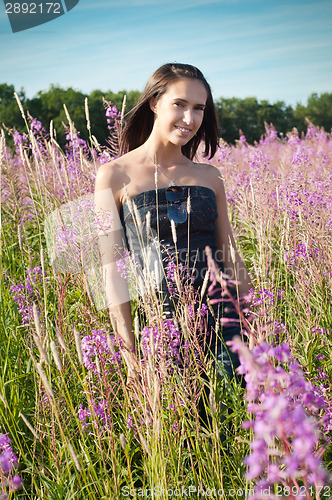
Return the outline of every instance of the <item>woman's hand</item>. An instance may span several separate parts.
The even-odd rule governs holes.
[[[135,350],[123,349],[122,354],[127,366],[127,387],[134,385],[136,383],[141,381],[140,366]]]

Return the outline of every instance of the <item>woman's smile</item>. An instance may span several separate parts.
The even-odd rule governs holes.
[[[197,132],[201,125],[203,120],[207,97],[207,92],[202,82],[195,80],[185,78],[177,81],[169,85],[168,91],[157,100],[151,100],[151,107],[155,114],[155,129],[163,142],[167,140],[174,144],[181,146],[189,141]]]
[[[175,126],[175,127],[182,135],[186,136],[190,135],[191,131],[191,129],[189,129],[179,126]]]

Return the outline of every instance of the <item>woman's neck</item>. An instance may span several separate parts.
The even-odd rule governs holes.
[[[180,146],[175,145],[171,143],[164,144],[160,141],[157,140],[151,135],[143,145],[144,151],[153,162],[165,169],[175,166],[179,165],[183,165],[188,163],[188,159],[183,154]]]

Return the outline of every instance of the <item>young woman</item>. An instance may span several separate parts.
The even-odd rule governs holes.
[[[250,281],[246,268],[237,251],[228,216],[224,188],[219,169],[211,165],[194,161],[199,145],[204,145],[204,156],[212,158],[218,147],[218,133],[215,109],[209,85],[200,71],[191,65],[174,63],[161,66],[150,78],[124,129],[121,147],[122,156],[111,162],[101,166],[97,174],[95,190],[97,196],[112,191],[116,209],[125,230],[133,226],[132,216],[128,207],[128,199],[136,204],[142,221],[149,210],[151,218],[150,223],[157,233],[161,243],[174,250],[174,225],[177,233],[176,251],[181,262],[189,264],[189,270],[196,269],[194,285],[197,290],[202,286],[206,267],[205,246],[210,245],[212,256],[230,277],[236,277],[240,282],[238,290],[241,295],[249,293]],[[116,320],[116,327],[127,349],[124,354],[128,369],[128,377],[133,376],[137,363],[135,342],[131,317],[130,301],[122,298],[109,308]],[[235,354],[230,360],[229,355],[225,356],[225,348],[216,335],[215,344],[218,359],[223,361],[226,370],[231,375],[232,370],[231,363],[237,363]],[[120,285],[121,278],[113,271],[109,273],[110,288],[114,291],[115,282]],[[224,329],[223,334],[225,340],[240,332],[238,328]],[[188,215],[188,197],[190,197],[190,209]],[[170,313],[175,310],[169,307]]]

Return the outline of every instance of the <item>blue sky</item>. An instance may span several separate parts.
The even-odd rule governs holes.
[[[142,89],[150,74],[163,63],[174,61],[194,64],[202,70],[211,85],[214,97],[242,97],[252,96],[272,102],[282,100],[289,104],[304,103],[312,92],[332,92],[332,0],[220,0],[213,1],[193,0],[80,0],[76,7],[59,18],[38,27],[13,34],[2,1],[0,5],[0,83],[13,84],[18,91],[23,86],[28,97],[33,97],[38,90],[46,90],[52,82],[88,93],[95,89],[112,91]]]

